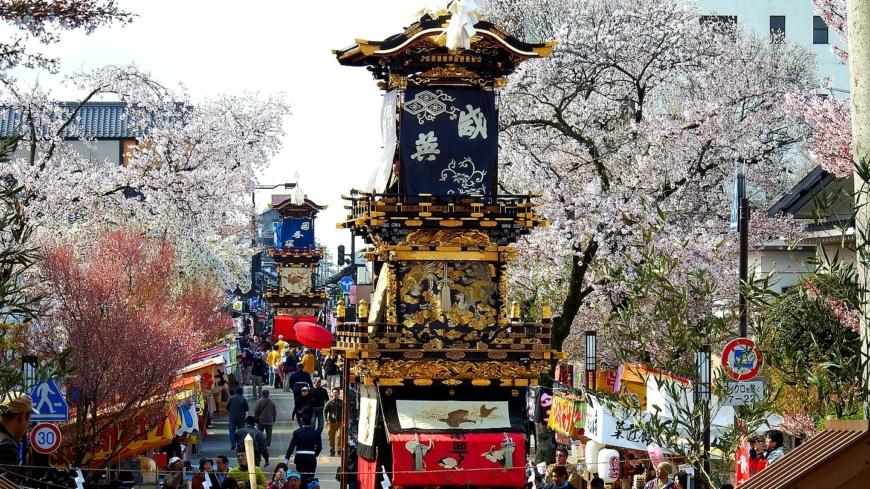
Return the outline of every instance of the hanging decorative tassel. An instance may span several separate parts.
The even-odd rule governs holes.
[[[503,433],[505,437],[506,441],[501,444],[502,449],[504,454],[504,468],[508,470],[513,468],[512,460],[515,447],[515,442],[511,439],[507,433]]]
[[[444,262],[443,269],[443,278],[440,282],[441,291],[440,292],[441,311],[444,313],[449,313],[452,309],[452,302],[450,292],[450,283],[448,275],[448,267],[447,262]]]
[[[478,7],[474,0],[455,0],[449,7],[449,11],[452,15],[447,28],[445,32],[446,36],[446,45],[448,49],[453,50],[461,48],[466,49],[470,49],[470,40],[476,33],[474,26],[479,20],[475,12]]]

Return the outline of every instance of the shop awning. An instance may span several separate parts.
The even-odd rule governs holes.
[[[577,439],[584,434],[585,421],[586,415],[586,402],[580,402],[574,398],[568,397],[563,393],[557,393],[553,398],[548,423],[548,427],[568,439]]]
[[[196,391],[197,382],[195,376],[188,376],[174,381],[171,387],[173,391],[164,402],[155,398],[142,404],[136,415],[104,429],[96,435],[79,442],[96,447],[83,462],[96,467],[104,466],[107,462],[114,462],[134,457],[148,450],[155,449],[170,443],[182,427],[198,425],[198,419],[193,403],[197,402]],[[70,463],[73,458],[72,444],[76,443],[75,434],[75,423],[71,422],[59,426],[64,436],[61,446],[52,456],[52,461],[62,465]],[[114,414],[119,410],[119,406],[113,406],[99,410],[98,420]],[[74,411],[69,418],[74,420]],[[119,447],[124,446],[113,455]]]
[[[179,374],[184,376],[189,375],[196,375],[198,371],[219,365],[224,365],[225,361],[224,357],[221,355],[220,355],[198,361],[179,370]]]
[[[229,347],[226,345],[220,345],[202,351],[196,354],[191,357],[191,361],[195,362],[204,359],[220,355],[222,356],[229,351]]]
[[[651,440],[647,439],[641,431],[634,428],[633,418],[629,416],[625,419],[617,418],[609,408],[594,398],[590,398],[586,406],[586,413],[583,425],[584,431],[584,436],[605,446],[619,447],[646,451]],[[635,412],[639,416],[644,413]]]
[[[397,486],[504,486],[519,487],[524,484],[524,467],[525,441],[522,433],[466,433],[452,433],[390,434],[393,462],[392,483]]]

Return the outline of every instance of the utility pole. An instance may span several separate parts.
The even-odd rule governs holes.
[[[851,114],[854,162],[864,165],[870,165],[870,77],[870,17],[870,0],[847,0],[847,13],[849,44]],[[854,177],[856,200],[856,211],[855,234],[859,280],[860,322],[862,349],[864,408],[864,419],[870,419],[870,400],[867,396],[870,391],[870,325],[867,318],[870,313],[870,298],[867,293],[870,282],[870,215],[870,189],[866,174],[861,175],[856,171]]]

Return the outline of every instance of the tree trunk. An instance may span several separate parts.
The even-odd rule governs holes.
[[[865,398],[870,389],[870,328],[867,317],[870,312],[870,298],[868,294],[870,283],[870,217],[870,187],[868,187],[868,172],[859,169],[870,164],[870,0],[848,0],[847,4],[848,14],[851,108],[853,139],[853,157],[859,168],[855,173],[854,181],[856,197],[856,245],[860,286],[860,317],[864,372],[863,386]],[[864,409],[865,419],[870,419],[870,401],[865,400]]]
[[[552,319],[551,334],[551,345],[553,350],[560,351],[565,340],[570,333],[571,326],[584,300],[592,291],[592,287],[584,287],[585,276],[598,248],[598,242],[592,241],[581,254],[575,254],[573,258],[568,292],[562,306],[561,315]]]

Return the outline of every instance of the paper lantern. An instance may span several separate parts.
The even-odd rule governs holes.
[[[316,324],[308,322],[297,322],[294,327],[297,338],[299,342],[308,347],[317,349],[328,348],[332,346],[334,337],[332,333],[325,328]]]
[[[620,471],[620,459],[619,452],[613,449],[601,449],[598,454],[598,466],[597,468],[598,476],[603,479],[605,483],[611,483],[619,479]]]
[[[597,467],[598,455],[601,448],[600,443],[591,440],[586,443],[585,448],[585,462],[588,470],[593,473],[597,472]]]
[[[650,456],[653,468],[657,466],[657,465],[665,460],[663,452],[660,446],[656,443],[652,443],[648,445],[647,450]]]

